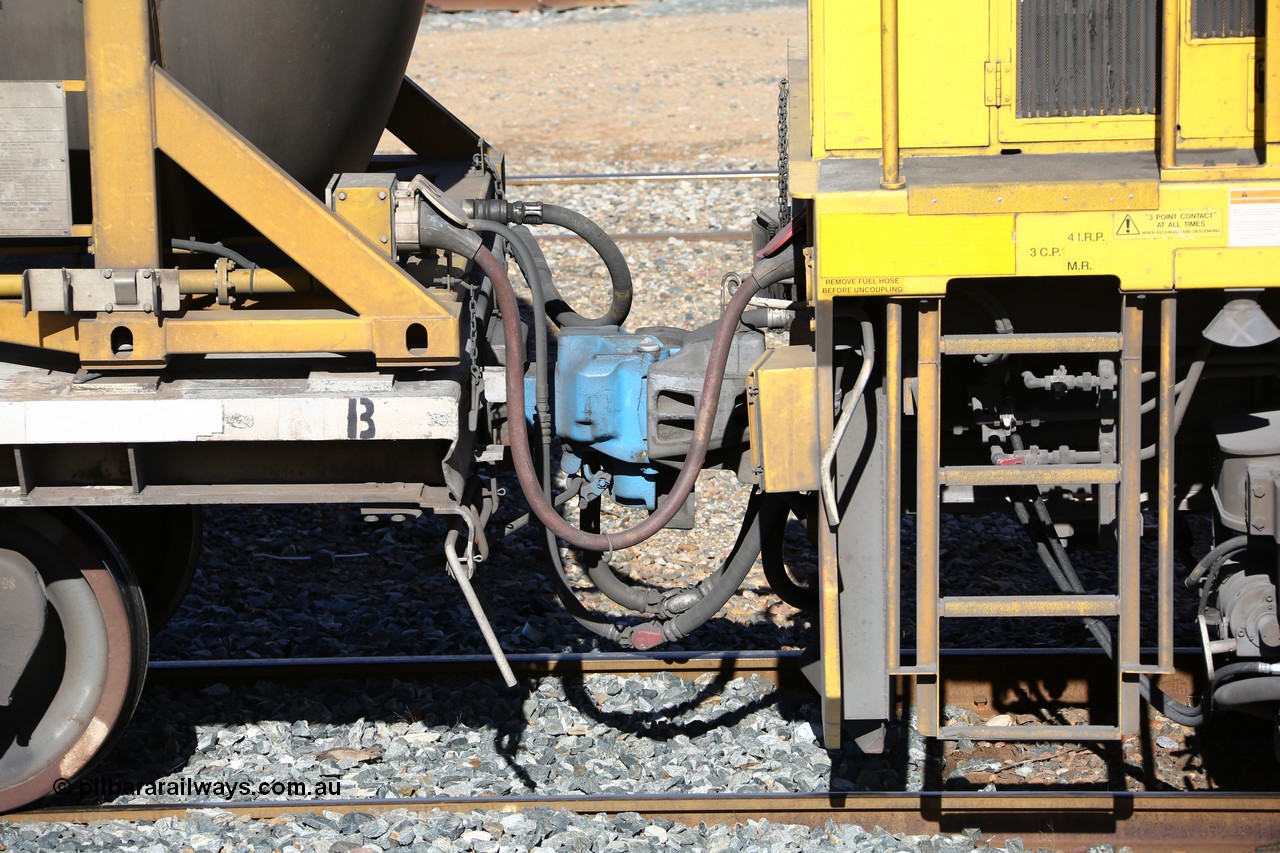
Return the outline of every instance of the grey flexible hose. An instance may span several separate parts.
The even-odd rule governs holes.
[[[612,238],[594,222],[582,214],[562,206],[537,202],[510,202],[499,199],[472,199],[463,206],[473,217],[517,224],[551,224],[567,229],[588,243],[604,263],[610,279],[612,293],[609,307],[603,315],[595,318],[586,318],[577,313],[558,292],[550,275],[545,278],[547,309],[552,320],[560,327],[622,325],[629,314],[634,296],[632,276],[625,258]]]

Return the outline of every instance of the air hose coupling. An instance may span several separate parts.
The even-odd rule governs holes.
[[[646,651],[668,642],[676,642],[688,635],[688,630],[682,630],[676,618],[664,621],[656,620],[633,626],[624,631],[624,643],[629,642],[630,646],[638,651]]]
[[[624,642],[629,643],[632,648],[639,651],[647,651],[667,641],[663,630],[664,622],[652,621],[633,626],[624,632]]]
[[[512,202],[502,199],[471,199],[464,202],[464,210],[473,219],[480,219],[512,224],[543,225],[543,203],[519,201]]]
[[[705,597],[699,585],[689,589],[672,590],[664,595],[658,615],[665,617],[671,617],[687,611]]]
[[[481,236],[472,230],[459,227],[447,221],[433,210],[423,201],[418,207],[418,242],[421,247],[439,249],[463,255],[469,259],[475,258],[483,244]]]

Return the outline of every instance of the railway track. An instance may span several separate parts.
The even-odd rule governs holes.
[[[1263,849],[1280,840],[1280,794],[1266,792],[1232,793],[1076,791],[1038,792],[810,793],[705,795],[648,793],[624,796],[502,796],[365,799],[215,800],[174,804],[61,806],[35,809],[6,816],[8,821],[91,824],[107,821],[139,822],[186,816],[191,810],[218,809],[244,819],[277,820],[287,815],[324,811],[338,813],[525,811],[541,808],[562,809],[581,815],[636,813],[648,821],[661,818],[692,826],[699,823],[731,825],[750,819],[816,827],[830,821],[910,835],[964,834],[993,846],[1018,836],[1028,848],[1072,849],[1105,842],[1139,851]],[[1019,655],[957,650],[944,657],[942,692],[946,703],[972,708],[984,716],[1011,710],[1010,698],[1019,694],[1041,695],[1047,683],[1062,704],[1086,704],[1102,690],[1114,689],[1110,663],[1101,653],[1048,649]],[[152,682],[190,684],[285,680],[485,676],[492,672],[492,662],[485,656],[460,655],[151,662],[148,675]],[[781,684],[800,682],[805,657],[797,651],[738,652],[716,653],[511,655],[511,664],[522,681],[554,676],[566,679],[598,674],[629,675],[664,672],[692,679],[709,675],[724,679],[753,675]],[[1178,672],[1164,681],[1166,690],[1194,692],[1199,655],[1189,649],[1176,657]],[[898,684],[898,696],[910,696],[905,684]]]
[[[588,7],[613,7],[630,5],[630,0],[428,0],[426,7],[427,12],[506,11],[521,12],[544,11],[562,11],[575,8]]]
[[[742,181],[777,180],[777,170],[712,170],[708,171],[667,171],[604,173],[543,174],[509,176],[506,180],[507,186],[563,186],[620,183],[699,181]],[[668,240],[722,242],[746,242],[751,240],[752,232],[740,230],[694,231],[625,232],[610,234],[615,241],[650,242],[662,242]],[[539,240],[552,241],[577,239],[572,235],[560,234],[539,235]]]
[[[680,181],[741,180],[776,180],[777,170],[712,170],[708,171],[664,171],[609,173],[581,173],[508,176],[505,183],[509,186],[538,185],[577,185],[611,183],[623,183],[647,181],[670,182]]]
[[[246,819],[277,820],[283,816],[317,811],[373,814],[399,810],[418,812],[527,811],[540,808],[561,809],[583,815],[637,813],[646,820],[662,818],[686,825],[707,824],[736,825],[749,819],[816,827],[830,821],[876,827],[903,835],[965,834],[988,845],[1002,846],[1007,839],[1021,838],[1026,846],[1065,850],[1106,843],[1154,853],[1174,850],[1221,851],[1262,850],[1280,841],[1279,795],[1270,793],[1237,794],[1121,793],[1041,793],[975,794],[961,793],[879,794],[822,792],[809,794],[754,794],[726,795],[653,794],[622,797],[600,796],[536,796],[231,802],[217,801],[176,805],[122,805],[32,810],[6,816],[8,821],[89,824],[107,821],[148,821],[185,817],[194,810],[218,809]]]
[[[945,651],[941,691],[946,703],[971,708],[983,714],[1003,713],[1021,689],[1036,687],[1035,696],[1051,696],[1058,703],[1085,705],[1099,693],[1114,690],[1111,660],[1097,650],[1048,649],[1019,652],[957,650]],[[326,678],[485,676],[495,674],[492,659],[486,655],[434,655],[426,656],[388,656],[152,661],[147,669],[149,681],[199,683],[237,682],[249,680],[304,680]],[[755,675],[777,684],[800,682],[806,657],[800,650],[716,652],[512,654],[507,656],[516,676],[526,680],[549,676],[572,677],[601,674],[640,675],[664,672],[690,679],[708,675],[726,679]],[[1175,671],[1157,682],[1172,695],[1189,696],[1197,691],[1203,659],[1197,650],[1183,649],[1175,657]],[[906,679],[899,678],[898,695],[908,694]],[[903,659],[911,663],[909,651]]]

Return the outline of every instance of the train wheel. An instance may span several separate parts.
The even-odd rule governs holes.
[[[0,753],[0,814],[26,804],[64,787],[112,744],[127,723],[141,692],[149,646],[146,611],[128,563],[96,524],[77,511],[16,510],[0,513],[0,622]]]
[[[84,510],[122,551],[133,570],[143,593],[152,636],[159,632],[173,616],[190,586],[202,552],[203,535],[202,512],[199,506],[133,506],[127,507],[96,507]]]

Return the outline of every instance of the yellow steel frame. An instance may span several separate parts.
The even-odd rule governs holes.
[[[93,231],[95,258],[98,268],[154,269],[160,266],[161,238],[157,199],[155,152],[162,151],[320,281],[349,311],[190,311],[163,319],[147,314],[103,314],[76,322],[25,313],[14,303],[0,303],[0,340],[78,353],[86,366],[123,367],[162,363],[171,353],[372,352],[381,364],[457,362],[460,352],[459,305],[433,296],[395,264],[386,251],[328,208],[151,60],[149,0],[84,0],[86,75],[92,155]],[[121,326],[132,332],[134,348],[126,357],[112,351],[111,336]],[[410,351],[408,339],[419,342],[424,329],[428,346]]]

